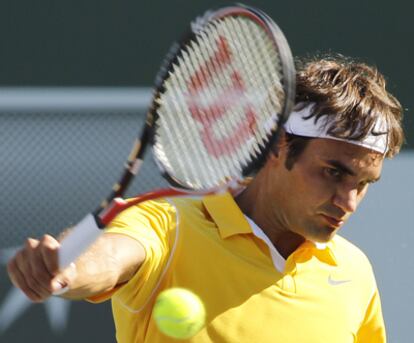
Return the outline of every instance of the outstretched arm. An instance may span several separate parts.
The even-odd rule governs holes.
[[[24,246],[9,262],[7,267],[10,279],[15,286],[19,288],[34,302],[41,302],[53,295],[68,289],[61,296],[68,299],[83,299],[110,290],[116,286],[129,280],[138,270],[145,258],[145,251],[139,242],[129,237],[119,234],[105,233],[73,264],[63,271],[58,269],[58,253],[60,245],[59,241],[49,235],[45,235],[39,240],[28,238]]]

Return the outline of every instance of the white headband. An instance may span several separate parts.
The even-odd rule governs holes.
[[[387,124],[385,120],[381,118],[377,120],[370,134],[369,134],[361,140],[356,140],[337,138],[327,133],[330,127],[329,122],[331,121],[331,117],[326,115],[322,116],[315,122],[314,118],[305,119],[312,113],[311,111],[315,103],[311,103],[298,111],[293,111],[284,125],[284,129],[288,133],[301,136],[317,138],[327,138],[341,141],[365,147],[376,151],[385,154],[388,148],[388,136],[386,133],[377,135],[372,134],[372,131],[381,132],[387,132]]]

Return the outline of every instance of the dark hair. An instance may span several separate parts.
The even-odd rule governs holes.
[[[288,144],[288,150],[287,157],[285,162],[285,166],[288,170],[292,169],[294,164],[305,149],[309,141],[314,138],[295,135],[286,133],[285,135],[287,144]]]
[[[316,121],[321,117],[327,115],[332,117],[332,123],[328,129],[328,133],[334,137],[352,140],[362,140],[369,134],[376,134],[371,131],[377,119],[381,116],[387,123],[390,131],[378,134],[388,134],[388,149],[385,156],[390,158],[399,152],[404,140],[404,135],[402,127],[402,108],[397,99],[386,90],[386,82],[384,77],[376,68],[363,63],[354,61],[341,55],[332,55],[319,58],[297,60],[297,78],[296,105],[303,103],[303,107],[310,103],[315,103],[312,113],[308,117],[308,121],[312,118]],[[287,165],[291,168],[306,146],[309,138],[287,135],[289,146]]]

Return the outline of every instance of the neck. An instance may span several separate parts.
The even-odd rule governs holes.
[[[261,196],[260,188],[256,186],[254,178],[247,188],[235,198],[235,200],[242,212],[254,221],[263,231],[281,255],[286,259],[306,240],[303,237],[289,230],[279,219],[277,215],[266,213],[266,209],[270,206],[263,206],[266,198]]]

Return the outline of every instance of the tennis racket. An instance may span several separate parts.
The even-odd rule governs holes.
[[[295,69],[290,49],[284,35],[272,19],[261,10],[241,5],[236,5],[209,11],[194,20],[182,39],[173,44],[156,78],[152,101],[140,138],[136,140],[119,182],[115,184],[111,193],[99,208],[80,221],[62,241],[59,253],[59,265],[63,270],[93,243],[115,216],[125,209],[146,200],[170,196],[212,193],[225,190],[251,174],[260,166],[270,148],[277,138],[279,131],[294,105],[295,87]],[[141,167],[144,155],[150,145],[153,149],[153,155],[162,175],[170,184],[171,188],[155,191],[125,201],[122,197],[131,181]]]

